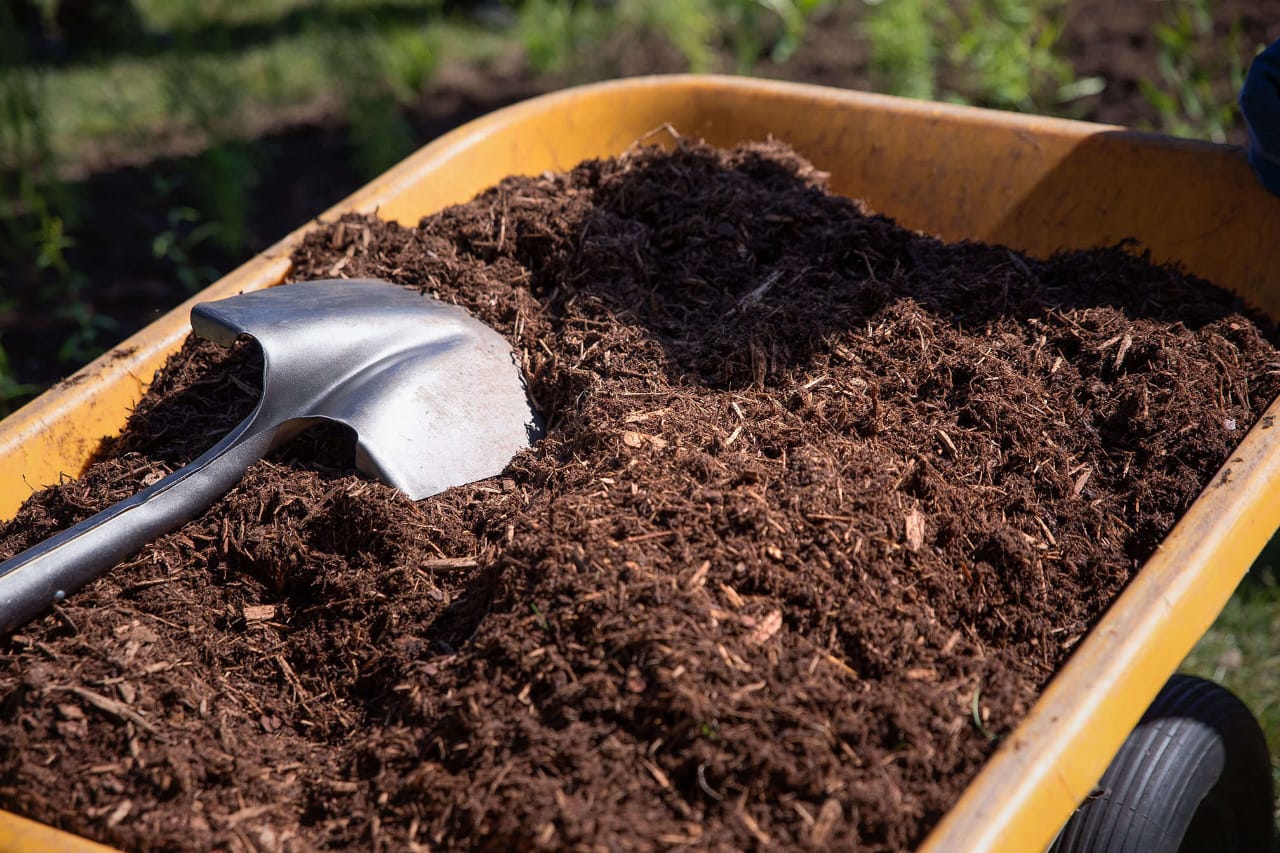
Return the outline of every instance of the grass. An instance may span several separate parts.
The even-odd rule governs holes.
[[[1213,49],[1212,0],[1170,0],[1166,5],[1166,21],[1156,29],[1160,78],[1139,82],[1142,95],[1158,110],[1159,118],[1155,129],[1176,135],[1225,142],[1228,128],[1239,119],[1235,96],[1242,84],[1246,67],[1241,61],[1243,36],[1238,22],[1226,36],[1226,50]]]
[[[62,164],[93,163],[104,152],[118,158],[122,151],[164,149],[183,136],[194,137],[189,145],[198,147],[206,141],[252,136],[262,120],[289,110],[296,114],[333,112],[333,107],[366,97],[387,97],[402,105],[417,97],[442,60],[484,63],[498,55],[506,43],[500,36],[465,20],[385,14],[364,18],[296,17],[275,36],[257,39],[237,35],[236,27],[223,21],[206,33],[195,18],[171,36],[172,47],[154,54],[121,54],[102,61],[44,70],[43,75],[58,95],[41,104],[55,159]],[[231,44],[244,37],[248,45],[236,48]],[[257,31],[247,23],[243,25],[248,35]]]
[[[416,100],[443,60],[484,64],[511,47],[512,39],[474,20],[441,14],[441,3],[397,0],[266,0],[260,3],[135,0],[135,31],[126,44],[73,55],[61,63],[12,64],[28,48],[21,31],[8,20],[9,7],[0,5],[0,259],[7,273],[0,294],[0,310],[34,311],[57,317],[68,331],[58,355],[67,372],[92,359],[121,335],[113,320],[94,311],[90,295],[93,284],[72,262],[82,222],[73,180],[103,162],[145,162],[159,154],[189,152],[176,176],[156,179],[150,197],[132,203],[159,206],[166,225],[149,238],[151,252],[177,285],[174,303],[216,279],[222,270],[244,258],[253,192],[262,177],[252,140],[285,116],[346,119],[356,171],[369,179],[404,157],[416,146],[403,109]],[[0,339],[0,417],[40,390],[18,379]]]
[[[262,179],[251,141],[282,122],[321,120],[345,124],[355,172],[370,179],[407,155],[419,143],[405,117],[443,63],[485,65],[515,52],[535,73],[569,74],[619,31],[665,38],[682,54],[691,70],[711,70],[718,51],[729,50],[743,71],[765,52],[782,60],[797,48],[809,18],[824,6],[824,0],[615,0],[514,0],[481,16],[464,14],[470,4],[445,5],[445,0],[265,0],[252,4],[226,0],[135,0],[110,6],[110,30],[120,34],[109,46],[77,46],[59,62],[14,62],[28,47],[8,5],[0,5],[0,207],[0,253],[13,293],[38,294],[24,301],[22,310],[55,314],[70,328],[60,354],[68,373],[116,341],[117,330],[86,298],[93,284],[66,258],[77,250],[80,213],[74,193],[64,191],[100,164],[147,163],[160,154],[186,154],[179,175],[156,181],[149,204],[161,206],[164,224],[149,239],[151,252],[185,296],[216,279],[220,271],[243,259],[253,190]],[[16,377],[0,340],[0,416],[14,409],[36,390]],[[57,0],[39,0],[50,21]]]
[[[1280,753],[1280,581],[1280,536],[1269,543],[1211,628],[1200,640],[1181,666],[1180,671],[1211,679],[1225,686],[1242,699],[1258,719],[1272,756],[1273,782],[1280,792],[1280,767],[1275,759]]]
[[[525,54],[533,69],[542,73],[559,73],[582,62],[582,58],[617,34],[657,37],[670,43],[682,55],[690,72],[717,71],[716,58],[722,52],[733,56],[732,70],[748,74],[762,58],[785,63],[797,50],[813,16],[835,4],[836,0],[686,0],[677,4],[666,0],[615,0],[611,3],[587,2],[580,0],[526,0],[518,4],[518,35]]]
[[[1071,113],[1070,104],[1083,95],[1096,94],[1102,82],[1096,78],[1076,79],[1072,69],[1060,54],[1059,45],[1066,7],[1064,0],[954,0],[948,4],[920,0],[868,0],[868,12],[861,27],[871,45],[871,71],[879,89],[911,98],[973,104],[1001,109],[1054,114]]]
[[[1184,671],[1217,681],[1240,695],[1256,697],[1250,705],[1262,724],[1273,753],[1280,754],[1280,657],[1275,650],[1275,637],[1280,636],[1280,588],[1274,580],[1275,567],[1264,554],[1265,563],[1241,585],[1216,622],[1184,662]],[[1274,542],[1269,549],[1274,556],[1277,546]]]

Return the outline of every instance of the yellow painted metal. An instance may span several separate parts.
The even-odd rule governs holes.
[[[672,76],[617,81],[558,92],[493,113],[438,139],[328,212],[371,211],[406,224],[449,204],[461,202],[505,176],[569,167],[586,158],[617,154],[639,139],[667,145],[676,133],[722,145],[773,136],[793,145],[830,176],[833,190],[860,198],[909,227],[943,237],[1003,243],[1039,255],[1133,238],[1159,261],[1172,261],[1236,291],[1273,318],[1280,315],[1280,289],[1272,285],[1280,263],[1280,201],[1258,188],[1239,149],[1135,133],[1112,127],[911,101],[818,87],[735,78]],[[923,846],[928,851],[1033,851],[1042,848],[1094,784],[1157,690],[1212,622],[1280,518],[1280,405],[1274,405],[1183,519]],[[99,436],[116,431],[162,357],[178,345],[187,330],[185,304],[0,425],[0,516],[8,516],[32,488],[81,471]],[[205,299],[272,285],[288,272],[287,256],[307,225],[200,295]],[[11,835],[14,818],[0,814],[0,843]]]
[[[111,853],[111,849],[87,840],[17,816],[0,812],[0,853]]]

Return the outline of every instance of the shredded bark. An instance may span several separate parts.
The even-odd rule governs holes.
[[[336,429],[302,439],[258,466],[205,516],[166,536],[0,646],[0,806],[130,850],[767,848],[903,850],[919,844],[1277,393],[1277,358],[1268,334],[1228,293],[1117,246],[1037,260],[999,246],[940,243],[824,191],[822,174],[777,142],[720,151],[685,141],[671,154],[644,147],[564,173],[514,179],[409,228],[353,215],[315,230],[296,253],[293,278],[380,277],[462,304],[513,342],[548,434],[498,477],[416,503],[351,471],[351,437]],[[37,494],[0,533],[0,554],[11,555],[181,465],[225,434],[256,402],[260,368],[251,342],[229,351],[190,341],[167,365],[126,429],[83,478]]]

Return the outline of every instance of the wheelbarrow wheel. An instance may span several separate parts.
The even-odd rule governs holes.
[[[1099,783],[1098,792],[1081,806],[1064,827],[1050,849],[1053,853],[1184,853],[1191,851],[1216,851],[1246,853],[1269,850],[1273,829],[1273,797],[1269,752],[1262,732],[1252,713],[1233,693],[1211,681],[1182,674],[1171,678],[1121,748]]]

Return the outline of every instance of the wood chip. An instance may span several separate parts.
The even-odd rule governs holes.
[[[760,827],[757,822],[745,809],[745,803],[739,803],[738,815],[748,832],[763,846],[768,847],[773,845],[773,839],[764,831]]]
[[[623,422],[628,424],[641,423],[650,419],[663,416],[669,412],[669,408],[660,408],[656,410],[644,412],[634,412],[626,416]]]
[[[726,597],[729,603],[735,610],[743,607],[744,601],[738,593],[732,587],[722,582],[719,586],[721,591]]]
[[[478,565],[478,559],[476,555],[468,556],[427,560],[420,564],[421,568],[440,571],[452,571],[473,568]]]
[[[747,643],[753,645],[761,645],[774,637],[781,629],[783,622],[781,610],[771,610],[754,629],[747,638]]]
[[[125,799],[118,804],[106,821],[107,827],[114,827],[121,823],[129,814],[132,811],[133,803],[131,799]]]
[[[914,552],[919,551],[924,542],[926,525],[924,517],[917,508],[913,508],[905,515],[905,536],[908,549]]]
[[[642,764],[663,789],[671,789],[672,785],[668,776],[655,764],[648,760],[642,760]]]
[[[694,572],[686,584],[686,588],[691,590],[703,587],[711,565],[710,561],[703,561]]]
[[[959,455],[956,447],[949,435],[943,430],[939,428],[936,432],[939,438],[949,451],[950,455],[954,458],[958,458]]]
[[[851,666],[841,659],[831,653],[824,651],[819,651],[819,655],[828,662],[852,677],[857,678],[858,674]]]
[[[87,689],[75,686],[61,688],[79,697],[94,707],[123,722],[130,722],[152,735],[158,737],[159,733],[147,720],[127,705]]]
[[[1113,365],[1113,369],[1118,371],[1121,367],[1125,357],[1132,345],[1133,339],[1131,334],[1125,333],[1116,354]]]
[[[746,696],[763,689],[767,687],[767,682],[759,681],[750,684],[730,694],[728,698],[730,704],[736,704],[742,701]]]
[[[656,450],[662,450],[668,446],[668,441],[659,436],[649,435],[632,430],[623,431],[622,440],[625,445],[632,448],[638,449],[647,445]]]
[[[810,831],[810,843],[817,847],[825,847],[843,819],[843,809],[839,801],[834,798],[828,798],[820,809],[814,824]]]
[[[274,618],[277,613],[277,608],[275,605],[267,604],[265,605],[245,605],[243,612],[243,616],[246,622],[256,622],[268,620]]]
[[[228,827],[233,827],[240,823],[260,816],[269,813],[277,808],[276,803],[268,803],[259,805],[242,808],[228,816],[226,819]]]

